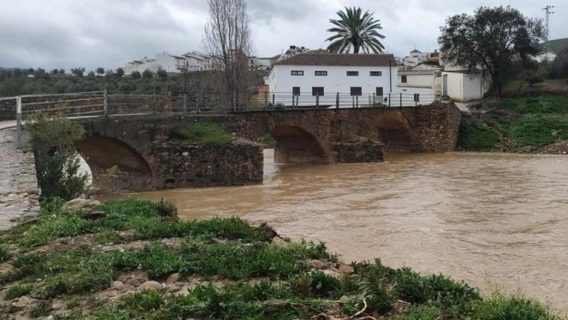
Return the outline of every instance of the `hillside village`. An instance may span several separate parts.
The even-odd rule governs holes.
[[[479,73],[470,73],[465,69],[445,63],[439,51],[424,52],[414,49],[406,57],[398,58],[391,54],[353,54],[331,53],[326,50],[313,50],[292,45],[285,53],[271,57],[263,57],[251,56],[246,58],[248,67],[252,70],[265,72],[264,83],[259,85],[260,94],[275,95],[275,103],[287,106],[295,103],[289,96],[296,96],[299,104],[313,104],[313,99],[307,97],[319,96],[323,100],[328,95],[330,100],[338,95],[358,97],[367,104],[371,96],[371,104],[383,103],[389,105],[405,105],[419,103],[430,103],[437,97],[444,97],[457,101],[471,101],[480,99],[490,88]],[[178,56],[164,52],[156,54],[155,58],[144,58],[128,62],[124,68],[124,75],[131,75],[136,72],[141,73],[147,70],[154,72],[161,70],[171,73],[198,72],[220,70],[222,65],[220,58],[200,52],[192,51]]]

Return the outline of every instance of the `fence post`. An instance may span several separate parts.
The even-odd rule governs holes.
[[[357,108],[359,108],[359,96],[355,96],[356,109]]]
[[[339,92],[337,92],[336,97],[336,109],[340,108],[339,107],[339,102],[340,98],[339,96]]]
[[[317,94],[316,97],[316,108],[319,108],[319,94]]]
[[[17,120],[16,118],[17,123],[16,142],[17,148],[21,148],[22,132],[22,103],[21,96],[17,96],[16,99],[16,112]]]
[[[352,96],[352,108],[355,108],[355,105],[354,96]]]
[[[299,95],[297,95],[296,98],[296,108],[299,108]]]
[[[292,92],[292,109],[294,109],[295,105],[295,96]]]
[[[374,107],[376,104],[376,95],[377,94],[373,93],[372,98],[372,106]]]
[[[402,95],[404,94],[400,93],[400,107],[402,107]]]
[[[276,105],[275,107],[275,94],[272,94],[272,109],[275,109]]]
[[[390,108],[391,104],[391,93],[389,93],[388,100],[388,105]]]
[[[106,118],[109,114],[108,96],[108,92],[106,88],[103,92],[103,101],[104,115]]]

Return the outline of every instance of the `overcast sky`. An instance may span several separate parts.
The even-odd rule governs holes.
[[[116,68],[135,58],[152,57],[157,53],[165,51],[173,54],[202,49],[202,34],[208,15],[207,0],[0,0],[0,67],[20,67],[67,68],[83,66],[90,70],[100,66],[107,68]],[[479,6],[511,5],[530,17],[544,18],[543,7],[547,4],[555,5],[555,13],[551,18],[551,39],[568,37],[568,24],[561,17],[568,17],[568,0],[552,0],[548,3],[535,0],[500,1],[496,0],[361,0],[357,1],[335,0],[249,0],[248,5],[255,54],[259,56],[273,56],[280,53],[292,44],[315,49],[326,47],[325,39],[329,36],[326,30],[330,26],[329,19],[334,17],[339,9],[345,6],[359,6],[374,13],[375,17],[382,22],[385,46],[388,52],[401,56],[415,48],[424,51],[431,51],[437,48],[439,29],[448,16],[461,13],[471,13]]]

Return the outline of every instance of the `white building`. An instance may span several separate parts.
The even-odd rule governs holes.
[[[165,52],[157,54],[154,59],[150,59],[146,58],[130,62],[126,65],[124,69],[125,75],[129,75],[136,71],[141,73],[147,70],[154,72],[156,72],[161,69],[169,73],[174,73],[179,71],[186,63],[186,59],[183,57],[171,55]]]
[[[472,72],[463,67],[454,65],[443,60],[443,54],[440,59],[440,65],[443,66],[441,86],[441,95],[444,97],[448,97],[454,100],[461,102],[473,101],[482,99],[484,95],[490,89],[490,83],[486,78],[482,76],[481,72]]]
[[[342,54],[320,53],[299,53],[278,61],[274,63],[265,83],[269,86],[270,98],[274,104],[281,104],[287,106],[294,104],[302,106],[325,105],[336,105],[338,98],[341,106],[351,106],[354,102],[361,106],[380,102],[391,93],[396,90],[397,68],[393,54]]]
[[[409,92],[418,93],[430,97],[441,96],[441,74],[442,68],[437,64],[420,63],[414,67],[407,67],[401,66],[398,70],[398,87],[401,92],[405,93]]]

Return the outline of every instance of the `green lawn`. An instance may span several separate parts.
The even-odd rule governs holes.
[[[471,151],[496,151],[498,142],[502,139],[508,139],[511,150],[500,150],[504,151],[528,151],[557,142],[568,140],[568,96],[544,96],[542,97],[518,98],[511,98],[491,101],[487,102],[487,107],[490,111],[474,119],[465,118],[460,128],[459,149]]]

